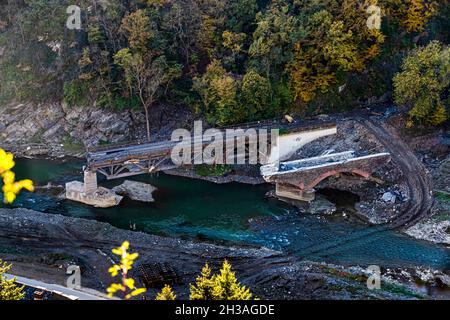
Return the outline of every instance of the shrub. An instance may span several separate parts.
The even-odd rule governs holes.
[[[442,45],[438,41],[433,41],[425,47],[418,48],[411,52],[404,60],[402,67],[402,71],[394,76],[395,100],[398,105],[407,105],[411,107],[409,114],[410,118],[409,125],[417,123],[429,126],[435,126],[444,122],[448,118],[446,107],[445,96],[448,92],[450,81],[450,47]]]

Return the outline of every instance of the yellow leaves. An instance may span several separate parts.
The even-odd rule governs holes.
[[[159,8],[163,7],[170,3],[170,0],[147,0],[147,4],[150,6],[153,6]]]
[[[112,265],[114,266],[110,267],[108,271],[111,275],[113,277],[117,276],[120,270],[121,270],[120,266],[116,265]]]
[[[19,181],[15,181],[15,174],[11,170],[15,165],[12,154],[6,152],[2,149],[0,149],[0,175],[3,181],[3,185],[2,189],[4,194],[4,202],[10,204],[16,199],[17,193],[18,195],[23,188],[31,192],[34,191],[33,181],[27,179]]]
[[[133,291],[129,294],[128,293],[125,297],[126,300],[133,298],[131,297],[135,297],[146,292],[146,289],[142,288],[138,289],[137,289]]]
[[[116,264],[110,267],[108,270],[112,277],[117,277],[121,272],[122,278],[122,283],[113,283],[107,290],[108,296],[112,297],[118,292],[122,292],[127,300],[146,292],[146,289],[142,288],[135,288],[135,280],[127,277],[128,271],[131,270],[134,262],[134,260],[138,258],[138,253],[128,253],[130,245],[129,241],[124,241],[120,247],[112,249],[112,253],[113,253],[121,257],[120,264]],[[127,290],[131,290],[131,292],[127,294]]]
[[[422,0],[408,0],[409,4],[407,6],[406,12],[406,16],[402,23],[409,32],[419,32],[423,31],[430,18],[435,14],[436,9],[433,3],[429,3],[428,1]]]
[[[234,53],[238,53],[242,51],[242,49],[244,42],[246,38],[246,34],[245,33],[241,33],[237,34],[227,30],[225,31],[224,31],[222,35],[223,41],[223,45],[224,47],[229,49]]]
[[[309,47],[304,50],[299,42],[295,46],[294,60],[288,67],[288,71],[291,79],[291,88],[294,94],[294,98],[302,101],[306,103],[310,102],[315,96],[317,91],[326,92],[330,85],[335,82],[335,74],[319,61],[315,61],[321,56],[315,47]]]
[[[367,5],[372,3],[367,2],[362,5],[354,0],[346,0],[339,6],[338,2],[328,1],[326,8],[316,12],[310,16],[307,26],[311,32],[299,40],[294,46],[294,59],[285,67],[290,79],[290,86],[295,98],[306,103],[310,102],[319,92],[326,93],[331,85],[336,82],[336,75],[341,71],[363,71],[369,61],[380,54],[380,46],[384,41],[384,36],[379,29],[371,29],[367,27]]]
[[[204,267],[200,276],[196,279],[196,283],[190,285],[190,300],[248,300],[252,299],[252,295],[248,289],[240,284],[231,268],[231,264],[226,260],[225,260],[219,274],[211,276],[211,270],[207,264]]]
[[[387,14],[393,18],[409,32],[422,32],[425,28],[425,27],[432,17],[438,13],[438,8],[440,1],[422,0],[383,0],[383,6],[386,7]]]
[[[161,301],[165,301],[174,300],[176,299],[176,295],[173,293],[172,289],[169,285],[165,285],[165,286],[160,293],[157,294],[156,299],[156,300]]]
[[[11,153],[7,153],[2,149],[0,149],[0,174],[2,174],[7,171],[11,170],[15,165],[15,163],[13,159],[13,155]]]
[[[124,17],[122,21],[121,29],[127,34],[129,43],[131,48],[135,49],[141,52],[145,52],[148,50],[147,47],[149,40],[154,36],[154,32],[150,28],[150,18],[146,14],[144,10],[140,9]]]
[[[126,290],[124,286],[120,284],[114,284],[116,283],[112,284],[111,285],[107,290],[108,294],[109,297],[113,297],[115,293],[117,293],[119,291],[124,291]]]

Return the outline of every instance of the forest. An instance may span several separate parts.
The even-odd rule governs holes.
[[[325,114],[392,102],[405,107],[409,115],[409,125],[436,126],[446,121],[449,107],[448,91],[450,79],[449,19],[450,13],[448,1],[408,0],[199,0],[80,0],[75,2],[66,0],[2,0],[0,7],[0,104],[12,101],[64,101],[67,105],[96,106],[119,109],[140,108],[148,115],[156,104],[169,108],[186,108],[204,117],[210,124],[221,126],[275,117],[291,112],[307,115]],[[81,8],[81,27],[78,31],[66,28],[68,6],[75,4]]]

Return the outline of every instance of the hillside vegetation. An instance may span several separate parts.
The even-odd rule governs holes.
[[[335,112],[392,99],[411,108],[411,122],[426,125],[437,125],[448,119],[449,55],[449,1],[407,0],[282,0],[80,0],[75,2],[81,9],[81,30],[70,30],[65,26],[69,15],[66,10],[75,1],[57,0],[1,0],[0,8],[0,104],[12,101],[64,101],[69,105],[97,105],[109,108],[142,108],[148,116],[155,104],[163,104],[167,108],[187,108],[202,115],[212,124],[225,125],[273,117],[288,112],[311,114]],[[420,79],[424,61],[417,47],[424,47],[434,40],[427,54],[435,58],[422,85],[423,92],[432,92],[433,98],[409,92],[414,84],[412,72]],[[411,75],[397,75],[394,95],[393,77],[401,71]],[[402,63],[408,53],[414,56]]]

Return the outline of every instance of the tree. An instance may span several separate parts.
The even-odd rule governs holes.
[[[211,276],[211,271],[208,265],[206,264],[202,271],[201,275],[197,279],[195,284],[190,286],[190,300],[252,300],[252,295],[249,290],[243,286],[238,282],[234,272],[231,269],[231,265],[225,260],[219,274]]]
[[[129,270],[131,270],[134,263],[134,260],[138,257],[138,253],[132,253],[132,254],[128,252],[129,246],[129,242],[125,241],[121,246],[112,250],[113,253],[119,256],[121,260],[119,264],[115,264],[108,270],[112,277],[115,277],[119,275],[121,279],[120,283],[115,283],[111,284],[107,291],[109,297],[112,297],[118,292],[122,293],[127,300],[146,292],[146,288],[136,288],[134,279],[129,277],[128,274]]]
[[[219,274],[214,278],[215,285],[214,290],[214,296],[216,300],[249,300],[253,297],[249,290],[238,282],[234,272],[231,270],[231,266],[226,259]]]
[[[211,270],[207,263],[203,268],[199,277],[197,277],[195,284],[190,284],[190,300],[214,300],[215,296],[214,295],[214,287],[215,285],[214,278],[211,277]]]
[[[22,300],[25,294],[23,292],[24,287],[19,287],[15,284],[16,280],[15,278],[8,280],[6,279],[5,274],[11,269],[11,265],[4,262],[0,259],[0,301],[5,300]]]
[[[304,2],[299,9],[305,14],[300,20],[300,28],[303,32],[293,47],[294,57],[286,66],[286,70],[290,77],[292,90],[296,99],[306,103],[312,100],[318,91],[324,93],[328,91],[330,85],[337,82],[337,74],[350,71],[363,71],[369,61],[378,55],[380,51],[380,46],[384,41],[384,37],[380,30],[367,28],[367,14],[366,10],[369,3],[367,0],[362,4],[355,0],[344,0],[340,1],[329,0],[322,2]]]
[[[422,32],[432,17],[438,13],[438,7],[441,1],[431,0],[380,0],[380,6],[386,9],[388,16],[393,17],[396,22],[402,26],[409,32]]]
[[[272,91],[270,83],[268,79],[260,75],[254,70],[249,70],[244,76],[242,81],[241,96],[241,102],[242,106],[246,108],[248,116],[246,118],[250,120],[256,120],[264,116],[267,112],[271,104],[271,93]]]
[[[450,47],[447,45],[442,45],[437,41],[433,41],[425,47],[418,48],[412,51],[404,60],[402,67],[402,71],[396,75],[393,80],[394,84],[394,92],[395,100],[398,105],[408,105],[412,108],[409,113],[410,120],[409,124],[417,123],[434,126],[441,124],[447,119],[447,115],[445,97],[448,93],[450,82]]]
[[[165,285],[161,292],[157,294],[156,299],[156,300],[163,301],[167,300],[167,301],[176,299],[176,295],[173,293],[172,289],[169,285]]]
[[[147,132],[147,138],[150,142],[151,136],[149,114],[149,109],[157,99],[158,90],[162,87],[163,84],[170,80],[166,77],[165,73],[168,67],[165,57],[163,56],[152,59],[151,55],[144,56],[140,53],[132,53],[129,48],[125,48],[116,53],[114,57],[114,60],[116,64],[123,68],[125,74],[125,78],[129,88],[130,92],[136,94],[145,111]]]
[[[290,57],[292,44],[296,41],[298,32],[298,19],[289,12],[289,5],[280,0],[274,0],[265,14],[257,13],[257,27],[253,35],[253,41],[249,49],[249,55],[252,60],[253,65],[266,75],[269,79],[279,66],[289,61]]]
[[[145,14],[144,10],[139,9],[139,10],[129,14],[122,20],[122,24],[121,29],[127,36],[130,47],[141,52],[146,52],[148,49],[147,45],[149,40],[154,36],[154,32],[150,29],[150,21],[149,17]]]
[[[245,117],[245,112],[238,103],[238,90],[240,86],[239,82],[234,79],[231,74],[226,71],[218,60],[213,60],[202,77],[194,79],[193,89],[197,91],[201,98],[206,116],[209,122],[219,125],[225,125],[242,121]]]

